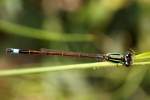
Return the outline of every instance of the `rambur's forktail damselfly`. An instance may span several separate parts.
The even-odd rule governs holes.
[[[133,58],[132,60],[133,53],[130,51],[128,51],[128,52],[124,54],[116,53],[98,54],[82,53],[78,52],[62,51],[53,50],[45,49],[36,50],[22,49],[11,48],[7,48],[6,51],[6,53],[11,55],[14,54],[21,54],[36,55],[44,55],[53,56],[51,55],[64,56],[74,57],[83,58],[89,58],[96,59],[98,61],[108,61],[116,63],[119,63],[127,67],[131,65],[132,65]]]

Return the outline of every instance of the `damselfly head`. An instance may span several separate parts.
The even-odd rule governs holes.
[[[123,64],[128,67],[129,66],[133,63],[133,56],[132,58],[133,54],[133,51],[128,51],[124,56]]]

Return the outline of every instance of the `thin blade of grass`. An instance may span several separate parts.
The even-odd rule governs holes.
[[[85,34],[73,33],[71,34],[59,33],[46,31],[32,28],[20,25],[12,23],[2,20],[0,20],[0,30],[2,30],[9,34],[11,34],[27,37],[32,38],[45,40],[52,41],[67,42],[90,42],[94,40],[94,36],[91,34]]]
[[[6,70],[1,70],[0,72],[0,76],[10,76],[17,75],[32,74],[38,73],[49,72],[59,71],[70,70],[74,70],[89,69],[93,69],[104,68],[115,67],[127,69],[127,67],[123,66],[120,64],[116,64],[108,62],[96,62],[98,63],[93,63],[79,64],[69,65],[59,66],[49,67],[45,67],[29,68],[16,69]],[[137,62],[132,65],[134,66],[139,66],[146,65],[150,65],[150,62]]]

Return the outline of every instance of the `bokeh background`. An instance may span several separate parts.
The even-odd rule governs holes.
[[[35,49],[46,48],[60,50],[94,53],[122,52],[122,53],[132,48],[137,53],[145,52],[150,50],[150,1],[148,0],[0,0],[0,70],[7,69],[12,69],[29,68],[51,66],[85,63],[90,62],[96,62],[95,60],[60,57],[34,56],[5,56],[5,48],[11,48],[9,47],[18,48]],[[103,68],[105,69],[66,71],[62,71],[58,72],[24,75],[4,77],[0,77],[0,99],[3,100],[123,100],[129,99],[136,100],[150,100],[150,70],[147,68],[122,70],[117,68]]]

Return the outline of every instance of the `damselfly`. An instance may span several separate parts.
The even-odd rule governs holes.
[[[62,51],[53,50],[45,49],[36,50],[22,49],[11,48],[7,48],[6,51],[7,54],[21,54],[36,55],[46,55],[53,56],[51,55],[64,56],[74,57],[83,58],[89,58],[96,59],[98,61],[108,61],[116,63],[119,63],[123,65],[128,67],[129,66],[132,64],[132,57],[133,53],[130,51],[128,51],[128,52],[124,54],[116,53],[98,54],[82,53],[78,52]]]

